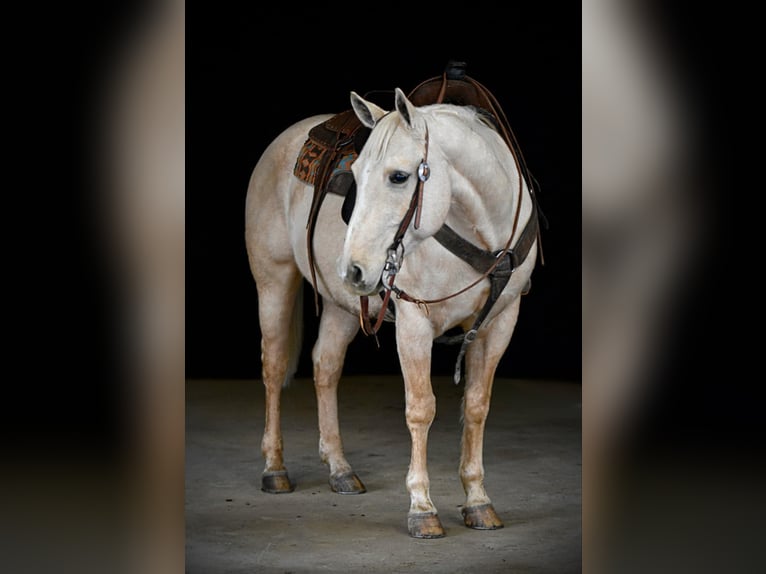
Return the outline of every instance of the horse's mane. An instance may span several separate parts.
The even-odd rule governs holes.
[[[464,116],[469,122],[473,121],[488,128],[502,136],[503,134],[500,125],[500,120],[491,112],[483,108],[471,105],[460,106],[447,104],[437,109]],[[509,142],[503,138],[518,162],[518,168],[530,191],[533,194],[539,190],[539,185],[537,181],[530,172],[526,164],[524,157],[514,135]],[[547,228],[547,221],[541,211],[539,213]]]
[[[469,109],[474,112],[476,120],[497,132],[500,133],[500,129],[497,120],[493,114],[487,110],[483,108],[478,107],[474,106],[465,106],[465,108]]]
[[[460,116],[470,123],[472,122],[490,129],[501,137],[510,150],[515,159],[516,165],[521,177],[525,182],[537,209],[537,213],[544,227],[548,228],[548,222],[539,205],[535,195],[539,190],[539,184],[527,167],[524,156],[516,139],[502,111],[500,112],[503,116],[502,120],[490,111],[474,105],[458,105],[443,104],[432,106],[435,112],[443,112]],[[501,127],[501,121],[507,122],[505,130]],[[509,139],[503,135],[503,131],[510,132]]]

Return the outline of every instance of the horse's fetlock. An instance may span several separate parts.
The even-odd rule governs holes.
[[[470,467],[465,467],[461,470],[460,475],[461,479],[464,484],[478,482],[482,482],[484,478],[484,472],[482,468],[477,468],[472,466]]]
[[[430,486],[428,477],[424,477],[421,475],[411,475],[413,474],[407,476],[406,481],[406,485],[409,492],[423,492],[428,493]]]

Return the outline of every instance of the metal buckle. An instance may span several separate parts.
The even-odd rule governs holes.
[[[420,181],[425,182],[429,179],[430,175],[430,168],[427,162],[423,160],[418,167],[418,177]]]
[[[393,279],[399,271],[403,257],[404,251],[403,245],[400,242],[397,247],[392,247],[388,249],[386,262],[385,262],[381,277],[383,285],[385,289],[391,289],[393,281],[389,281],[389,279]]]

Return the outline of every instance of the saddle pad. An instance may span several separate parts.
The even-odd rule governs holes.
[[[346,110],[311,128],[296,160],[294,168],[294,175],[309,185],[324,187],[330,178],[341,171],[349,171],[351,164],[355,161],[364,145],[369,134],[370,130],[364,127],[356,116],[353,110]],[[317,181],[317,174],[322,174],[322,181]]]
[[[314,185],[316,181],[316,177],[325,155],[329,152],[328,148],[308,138],[303,145],[296,160],[293,173],[297,177],[302,181],[310,185]],[[353,146],[350,146],[340,154],[332,167],[331,177],[342,171],[349,171],[351,165],[358,156]]]

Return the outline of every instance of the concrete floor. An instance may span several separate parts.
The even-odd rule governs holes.
[[[283,393],[282,403],[285,462],[297,489],[292,494],[274,495],[260,491],[260,475],[264,464],[259,450],[263,426],[263,389],[260,381],[189,380],[186,387],[186,570],[187,574],[246,573],[380,572],[385,573],[518,572],[567,574],[581,571],[581,388],[578,384],[501,379],[495,382],[492,405],[487,425],[484,456],[486,488],[505,527],[495,531],[476,531],[463,526],[460,511],[464,496],[458,474],[462,386],[456,388],[449,378],[435,378],[433,385],[437,400],[437,416],[432,426],[428,448],[431,495],[448,536],[434,540],[415,540],[407,535],[406,518],[409,501],[405,485],[411,443],[404,419],[403,383],[398,377],[359,377],[342,379],[339,394],[341,428],[347,457],[368,489],[367,494],[346,496],[331,492],[326,467],[319,461],[315,398],[311,380],[295,380]]]

